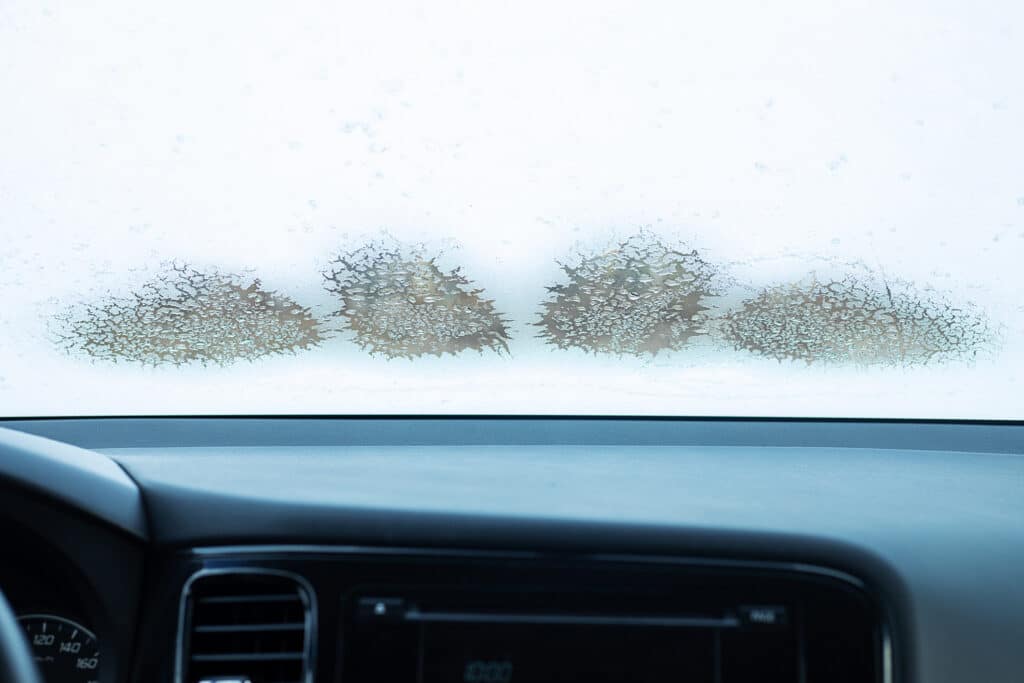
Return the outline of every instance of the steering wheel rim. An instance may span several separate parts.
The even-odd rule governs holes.
[[[22,630],[9,604],[0,590],[0,683],[43,683],[31,650],[25,638]]]

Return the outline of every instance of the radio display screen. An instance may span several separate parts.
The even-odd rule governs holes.
[[[562,681],[608,683],[661,683],[668,680],[686,683],[714,683],[718,633],[704,629],[600,625],[490,624],[483,628],[478,624],[431,624],[423,625],[422,683],[549,683]]]

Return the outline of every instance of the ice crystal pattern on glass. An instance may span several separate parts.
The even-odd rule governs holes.
[[[493,300],[483,297],[484,290],[475,286],[458,268],[446,271],[437,264],[437,256],[428,256],[423,247],[409,247],[398,244],[373,243],[337,257],[324,274],[328,290],[340,299],[339,315],[359,346],[368,352],[390,358],[413,358],[429,355],[457,354],[466,350],[503,352],[508,350],[509,334],[506,321],[495,309]]]
[[[984,315],[970,304],[955,304],[937,292],[919,290],[905,282],[888,282],[870,277],[849,275],[839,279],[821,279],[811,276],[800,282],[783,284],[764,289],[738,309],[725,315],[722,327],[725,339],[734,347],[781,361],[789,360],[809,363],[912,366],[971,359],[991,343],[991,329]]]
[[[549,296],[542,304],[539,335],[549,343],[563,349],[576,348],[590,352],[642,356],[652,356],[664,351],[681,349],[693,336],[705,333],[707,299],[712,293],[715,270],[694,251],[672,249],[650,233],[642,232],[601,253],[581,256],[574,264],[560,264],[569,282],[548,287]]]
[[[191,363],[225,365],[242,360],[250,361],[277,354],[291,353],[317,346],[323,339],[322,327],[310,311],[284,295],[264,289],[260,281],[218,272],[204,272],[188,266],[173,265],[129,296],[114,297],[73,307],[57,318],[58,343],[70,354],[80,354],[106,361],[126,361],[156,366],[165,365],[179,366]]]

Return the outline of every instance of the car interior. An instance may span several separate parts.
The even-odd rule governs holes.
[[[1024,683],[1024,0],[372,0],[175,0],[0,0],[0,683]]]
[[[5,672],[18,670],[17,644],[30,649],[46,682],[61,683],[152,681],[183,683],[354,681],[850,681],[1015,681],[1020,670],[1024,599],[1020,583],[1024,537],[1024,427],[1013,424],[772,420],[389,418],[112,418],[7,420],[0,435],[0,479],[5,550],[0,585],[18,621],[1,613]]]

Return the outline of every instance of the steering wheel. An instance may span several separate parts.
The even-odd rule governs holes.
[[[13,612],[5,597],[0,591],[0,683],[42,683],[33,655]]]

